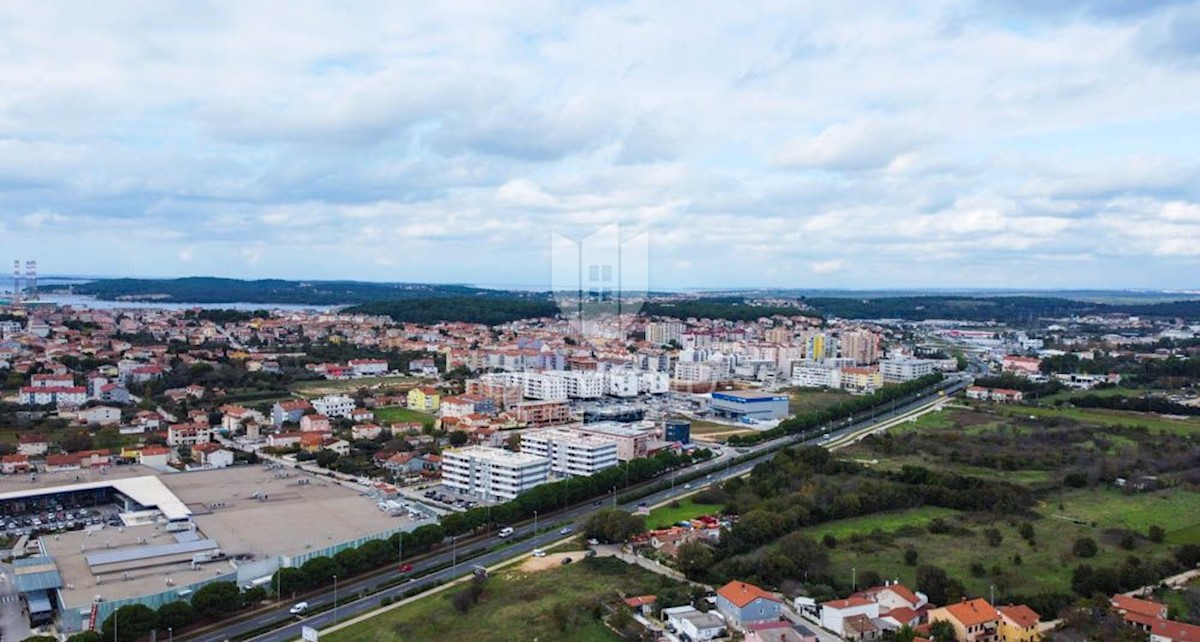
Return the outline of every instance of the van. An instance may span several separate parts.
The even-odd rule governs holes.
[[[308,611],[309,607],[308,603],[303,601],[296,604],[289,609],[289,614],[294,615],[300,615]]]
[[[511,527],[506,527],[499,530],[498,536],[502,538],[506,538],[510,536],[514,533],[514,529]]]

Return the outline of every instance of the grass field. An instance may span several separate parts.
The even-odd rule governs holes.
[[[325,380],[297,382],[291,386],[293,391],[308,397],[318,396],[356,390],[360,388],[373,388],[377,387],[390,388],[395,387],[399,388],[410,387],[420,383],[420,379],[402,376],[400,377],[365,377],[346,380]]]
[[[1200,420],[1196,419],[1179,420],[1165,418],[1154,414],[1119,411],[1103,409],[1091,409],[1015,406],[1000,406],[997,411],[1010,416],[1020,416],[1057,417],[1076,420],[1082,423],[1104,426],[1126,426],[1141,427],[1153,431],[1159,431],[1177,434],[1200,434]]]
[[[591,558],[569,565],[533,573],[511,570],[497,571],[488,581],[480,602],[465,615],[453,608],[451,598],[461,588],[455,587],[431,597],[415,601],[341,631],[321,635],[326,642],[445,641],[493,642],[569,640],[583,642],[609,642],[620,638],[592,616],[599,603],[617,600],[620,592],[629,595],[654,594],[664,587],[676,585],[673,581],[612,558]]]
[[[849,394],[841,391],[818,389],[797,388],[789,390],[789,411],[792,415],[807,411],[824,408],[849,399]]]
[[[699,516],[711,514],[720,510],[722,506],[711,504],[696,504],[690,497],[679,501],[679,508],[673,508],[669,505],[660,507],[652,510],[647,520],[647,527],[653,529],[667,527],[680,521],[694,518]]]
[[[1160,525],[1170,534],[1176,531],[1191,529],[1200,524],[1200,493],[1181,489],[1173,489],[1151,492],[1126,494],[1115,489],[1068,492],[1059,497],[1056,502],[1043,508],[1043,513],[1059,515],[1106,527],[1131,529],[1144,534],[1151,525]]]
[[[377,422],[388,424],[394,423],[415,422],[422,423],[434,421],[436,419],[433,415],[415,410],[398,406],[378,408],[373,410]]]
[[[1046,517],[1033,520],[1036,546],[1020,538],[1017,530],[1018,520],[995,519],[926,507],[828,523],[803,531],[818,540],[829,532],[838,538],[838,545],[829,552],[834,572],[849,577],[852,568],[861,573],[868,570],[906,582],[915,582],[915,567],[905,564],[904,553],[910,548],[918,552],[918,564],[932,564],[945,569],[950,576],[961,581],[973,595],[988,595],[992,586],[997,586],[997,596],[1048,591],[1069,592],[1072,570],[1082,562],[1096,567],[1120,564],[1128,555],[1167,556],[1169,546],[1138,539],[1134,551],[1122,550],[1105,535],[1105,529],[1124,526],[1124,522],[1099,522],[1095,527],[1049,516],[1059,513],[1056,505],[1044,507],[1040,512]],[[934,515],[969,528],[972,533],[959,535],[931,534],[925,529]],[[1091,537],[1100,543],[1100,554],[1084,561],[1070,553],[1074,541],[1082,537]],[[1004,538],[998,547],[988,546],[981,533],[990,526],[998,529]],[[1102,501],[1084,502],[1082,496],[1064,506],[1103,505]],[[875,529],[893,535],[881,539],[866,537]],[[982,577],[971,573],[972,564],[981,564],[986,571]],[[856,533],[865,537],[853,542],[851,536]],[[1020,556],[1020,565],[1013,563],[1014,556]]]

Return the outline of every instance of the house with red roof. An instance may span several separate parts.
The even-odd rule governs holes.
[[[930,623],[945,621],[951,624],[956,632],[956,639],[967,642],[994,642],[998,640],[1001,618],[998,610],[984,599],[976,598],[929,610],[928,617]]]
[[[16,474],[30,472],[31,466],[28,456],[21,454],[13,454],[0,457],[0,473],[5,474]]]
[[[1025,605],[1008,605],[996,607],[1001,616],[1000,629],[1001,639],[1005,642],[1035,642],[1041,638],[1040,625],[1040,615]]]
[[[717,590],[717,609],[730,625],[739,628],[752,623],[779,620],[783,603],[780,598],[769,592],[752,584],[734,580]]]
[[[862,630],[861,620],[865,618],[868,622],[880,616],[880,603],[859,595],[855,595],[848,598],[826,602],[821,605],[820,616],[821,626],[847,639],[862,639],[858,637],[852,638],[848,637],[851,627]],[[851,626],[846,625],[853,620]]]

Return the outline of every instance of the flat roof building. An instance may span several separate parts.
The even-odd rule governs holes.
[[[605,469],[618,465],[617,442],[611,438],[582,434],[577,432],[559,429],[548,429],[544,430],[527,431],[522,435],[521,452],[549,459],[551,472],[557,476],[567,477],[588,476]]]
[[[711,409],[716,414],[736,419],[771,420],[786,418],[789,413],[788,405],[789,397],[785,394],[779,394],[760,391],[725,391],[727,392],[713,392]]]
[[[478,497],[487,501],[506,501],[547,481],[551,462],[547,458],[526,453],[516,453],[498,448],[478,447],[445,450],[442,461],[442,479],[445,486],[462,493]]]

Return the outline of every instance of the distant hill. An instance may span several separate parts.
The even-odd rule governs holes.
[[[1158,303],[1101,303],[1050,297],[1007,296],[974,297],[968,296],[906,296],[902,297],[858,298],[829,297],[806,298],[805,302],[826,316],[855,319],[900,319],[916,321],[934,319],[952,319],[981,322],[1030,323],[1043,318],[1058,318],[1096,314],[1127,314],[1136,316],[1166,318],[1180,317],[1194,319],[1200,317],[1200,300],[1162,302]]]
[[[461,322],[497,325],[523,319],[555,316],[560,310],[548,297],[511,296],[454,296],[426,297],[364,303],[345,309],[345,313],[389,316],[394,322],[429,324],[441,322]]]
[[[208,277],[190,277],[175,279],[105,279],[74,286],[74,293],[96,296],[101,299],[208,304],[242,303],[314,305],[350,305],[375,301],[465,296],[509,298],[544,297],[544,295],[491,290],[466,286],[342,281],[245,280]]]

